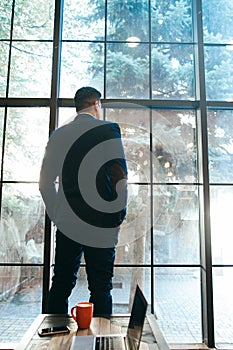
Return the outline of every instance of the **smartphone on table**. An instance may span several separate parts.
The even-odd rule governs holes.
[[[67,326],[54,326],[52,327],[44,328],[40,328],[38,331],[39,336],[45,336],[59,334],[68,334],[70,332],[70,328]]]

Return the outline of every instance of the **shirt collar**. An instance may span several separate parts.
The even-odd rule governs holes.
[[[96,119],[92,114],[88,113],[80,113],[79,115],[78,113],[74,120],[77,121],[77,120],[86,118],[89,119]]]

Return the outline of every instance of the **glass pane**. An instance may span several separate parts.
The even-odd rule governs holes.
[[[195,95],[194,78],[194,61],[193,46],[187,45],[152,45],[152,96],[157,99],[171,98],[172,99],[194,99]]]
[[[114,44],[107,44],[107,56],[106,79],[107,79],[106,86],[106,94],[108,98],[138,98],[140,99],[149,97],[149,46],[145,44],[139,44],[133,47],[129,43],[127,44],[114,43]]]
[[[149,110],[144,109],[140,108],[136,109],[126,108],[116,108],[112,109],[106,108],[106,119],[115,122],[119,123],[121,130],[122,137],[122,141],[124,146],[125,156],[127,161],[128,171],[128,179],[129,183],[150,183],[150,143],[149,120]],[[125,105],[121,103],[121,107]],[[128,108],[132,105],[128,104]]]
[[[154,174],[154,182],[170,182],[193,183],[197,181],[196,143],[196,126],[195,115],[193,111],[183,111],[176,110],[172,111],[153,111],[153,118],[152,122],[153,132],[153,146],[154,154],[153,158]]]
[[[108,2],[107,11],[108,16],[107,20],[107,40],[136,41],[149,41],[149,13],[148,0],[134,1],[113,0]]]
[[[232,328],[233,320],[233,305],[232,301],[233,289],[232,281],[233,277],[233,269],[229,267],[221,267],[219,268],[214,268],[213,283],[213,292],[214,302],[215,310],[214,308],[215,320],[215,334],[216,348],[223,349],[231,349],[233,344],[233,332]]]
[[[13,39],[45,39],[53,39],[54,11],[54,0],[42,0],[38,1],[26,0],[16,0],[16,3],[14,17],[14,24]]]
[[[86,270],[85,272],[85,267],[81,267],[79,270],[78,275],[78,277],[75,288],[72,291],[72,293],[69,300],[69,308],[71,309],[72,306],[77,305],[75,304],[79,301],[88,301],[90,296],[88,288]],[[52,278],[53,272],[53,271],[52,271],[51,276]],[[83,262],[84,263],[85,263],[84,259]]]
[[[21,180],[26,181],[38,181],[40,169],[45,147],[48,139],[49,119],[49,109],[43,108],[12,108],[8,110],[8,112],[6,135],[6,140],[4,164],[4,180],[13,180],[17,181]]]
[[[130,139],[134,140],[139,143],[145,143],[149,148],[150,136],[150,127],[149,110],[139,104],[136,104],[122,101],[118,103],[114,103],[115,108],[109,108],[107,102],[105,106],[103,103],[101,107],[106,108],[106,119],[121,124],[122,131],[124,138]]]
[[[232,101],[233,97],[233,87],[232,83],[233,67],[233,52],[232,47],[228,46],[224,47],[216,46],[210,47],[205,47],[205,60],[206,82],[206,91],[207,99],[212,100],[219,100]],[[222,82],[220,83],[216,85],[216,82]]]
[[[154,279],[155,301],[155,312],[158,324],[165,337],[166,341],[170,343],[182,344],[186,343],[202,343],[201,324],[201,307],[200,284],[200,272],[198,268],[156,268]]]
[[[73,98],[77,89],[83,86],[92,86],[102,92],[103,91],[104,73],[104,65],[103,61],[104,57],[104,45],[97,43],[63,43],[62,48],[61,75],[61,83],[60,96],[64,97]]]
[[[9,93],[10,97],[50,97],[51,89],[51,79],[52,57],[52,43],[38,42],[15,42],[12,49],[11,70],[10,87],[10,91]]]
[[[1,22],[0,31],[0,39],[9,39],[10,37],[11,18],[12,10],[12,0],[1,0],[0,13]]]
[[[143,268],[139,267],[135,268],[115,267],[114,269],[113,288],[112,292],[113,300],[113,314],[117,314],[121,313],[125,314],[130,312],[131,308],[132,297],[133,297],[137,283],[139,284],[144,293],[149,305],[150,305],[150,285],[151,281],[149,268]],[[69,307],[75,305],[78,301],[83,300],[89,300],[89,293],[87,285],[86,274],[84,268],[80,268],[76,285],[72,292],[69,302]],[[150,314],[150,306],[148,306],[148,311]]]
[[[70,122],[75,118],[77,114],[75,109],[74,107],[72,107],[67,108],[59,108],[58,121],[58,127],[59,127]],[[74,93],[75,94],[76,90]]]
[[[209,166],[210,182],[215,183],[233,183],[233,131],[232,127],[233,117],[233,111],[227,110],[223,110],[217,111],[208,111],[208,131],[209,153]]]
[[[233,4],[232,0],[211,0],[213,1],[206,0],[202,0],[203,14],[204,38],[204,42],[219,43],[233,43],[232,31],[231,29],[233,26]]]
[[[168,1],[160,0],[152,0],[151,3],[152,30],[152,41],[167,42],[191,42],[193,37],[192,30],[192,0],[172,0]]]
[[[154,199],[153,197],[154,205],[154,255],[156,263],[191,264],[200,264],[199,251],[199,210],[197,186],[169,185],[171,186],[154,186]]]
[[[125,105],[121,103],[119,109],[106,109],[106,119],[119,123],[121,129],[122,137],[128,169],[128,197],[127,216],[125,221],[122,226],[119,237],[119,241],[117,251],[117,263],[136,264],[150,262],[150,256],[149,252],[150,246],[150,239],[149,235],[150,229],[150,189],[148,185],[142,185],[150,182],[150,150],[149,115],[149,111],[141,108],[132,109],[128,103],[128,108],[121,108]]]
[[[3,330],[0,334],[0,342],[7,343],[15,343],[19,342],[31,324],[41,312],[42,294],[42,277],[43,269],[40,267],[27,267],[5,266],[0,266],[0,273],[0,322]]]
[[[1,217],[1,224],[0,228],[1,232],[0,254],[1,258],[1,262],[6,263],[12,262],[29,263],[42,263],[43,257],[44,218],[44,209],[37,184],[4,184],[3,187],[2,210]]]
[[[103,0],[94,1],[86,0],[65,0],[64,3],[63,26],[63,34],[62,36],[64,40],[103,40],[105,31],[105,1]]]
[[[3,135],[4,119],[4,109],[2,108],[0,108],[0,153],[1,151],[0,159],[0,163],[2,159],[2,149]]]
[[[7,76],[8,67],[9,43],[5,42],[0,42],[0,97],[5,97],[6,95]]]
[[[211,186],[210,197],[210,208],[211,216],[210,214],[211,226],[212,248],[213,262],[216,264],[233,264],[232,246],[233,242],[232,227],[232,214],[233,190],[233,186]]]
[[[150,262],[150,235],[149,237],[150,229],[150,193],[150,189],[148,186],[140,185],[134,185],[128,184],[128,197],[127,214],[126,219],[122,225],[119,235],[119,239],[117,249],[117,253],[116,262],[120,264],[126,263],[129,264],[142,264]]]
[[[151,300],[150,289],[151,281],[150,268],[145,268],[139,267],[135,268],[115,267],[115,276],[113,280],[113,284],[114,288],[112,293],[113,297],[113,313],[129,313],[131,309],[132,303],[132,299],[135,292],[136,285],[139,284],[146,298],[149,305],[147,310],[150,314],[150,308]]]

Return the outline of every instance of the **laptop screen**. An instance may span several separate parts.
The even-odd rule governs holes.
[[[140,342],[140,341],[142,334],[144,322],[146,315],[147,308],[148,304],[141,290],[137,284],[134,300],[133,302],[131,314],[127,331],[127,341],[130,342],[130,349],[138,349]]]

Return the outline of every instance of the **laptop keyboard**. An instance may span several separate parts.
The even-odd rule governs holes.
[[[115,337],[110,336],[108,337],[97,337],[96,340],[96,350],[124,350],[125,348],[123,342],[123,338],[121,337]]]

